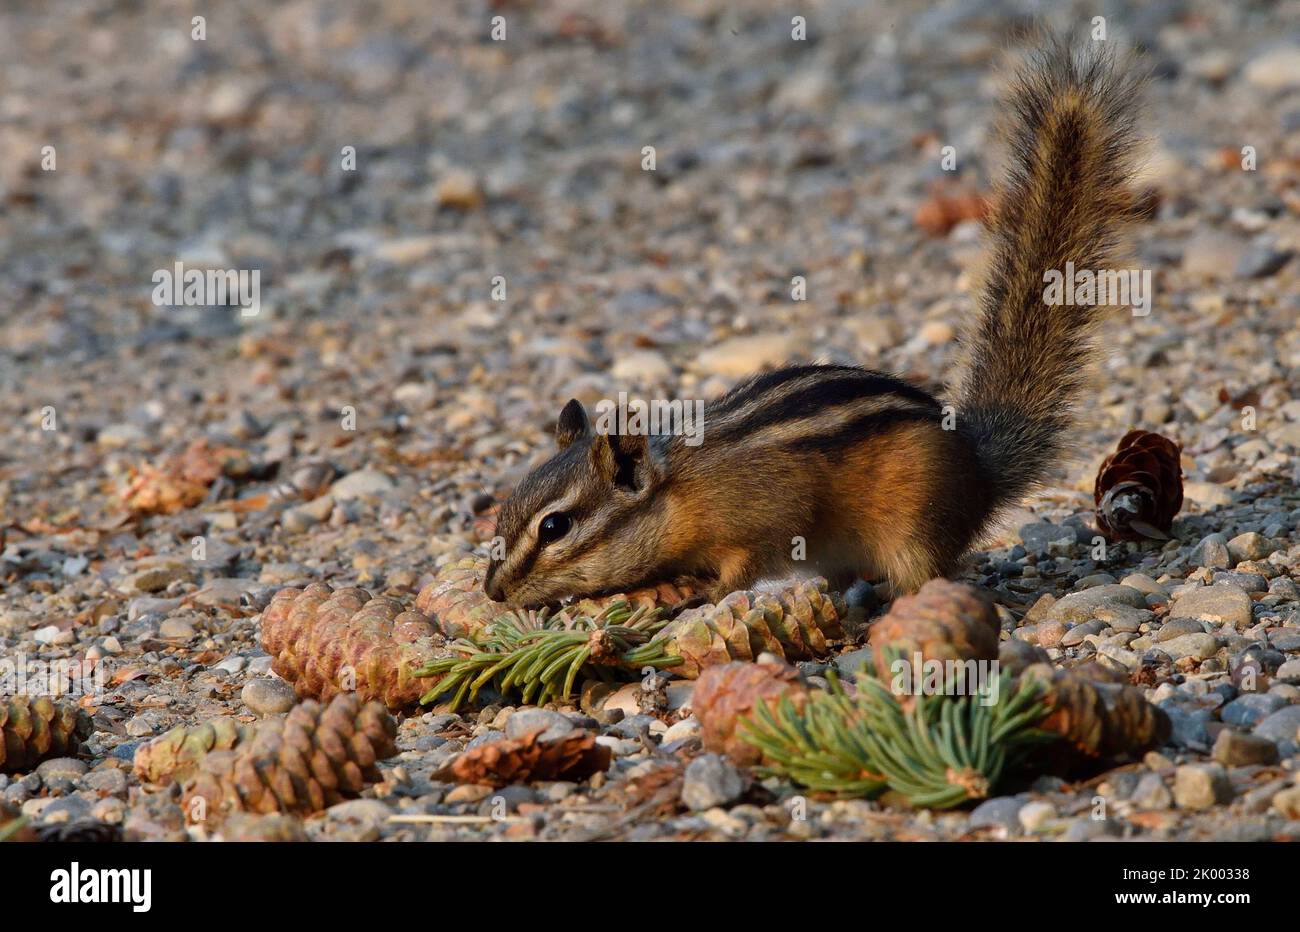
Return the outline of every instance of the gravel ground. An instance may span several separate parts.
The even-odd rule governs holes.
[[[38,820],[121,823],[130,837],[185,837],[172,796],[140,785],[129,769],[135,747],[177,724],[282,713],[287,692],[258,643],[258,614],[280,586],[320,580],[411,598],[441,565],[479,546],[475,523],[550,446],[549,424],[568,397],[712,397],[752,370],[793,358],[859,362],[937,385],[950,369],[956,329],[972,309],[977,222],[934,236],[913,220],[934,190],[982,190],[992,168],[987,136],[1002,52],[1041,3],[824,2],[808,7],[808,41],[792,41],[790,5],[755,0],[721,14],[703,0],[646,4],[358,2],[56,2],[0,12],[0,322],[0,651],[31,660],[100,658],[113,679],[91,704],[96,731],[80,757],[0,779],[0,796]],[[506,728],[511,708],[405,717],[383,784],[306,825],[321,838],[1041,838],[1272,839],[1300,829],[1300,469],[1300,259],[1300,6],[1187,2],[1106,5],[1112,42],[1141,44],[1155,73],[1148,92],[1155,216],[1136,231],[1137,266],[1154,271],[1151,315],[1121,319],[1106,336],[1111,353],[1075,438],[1079,456],[968,560],[964,577],[989,589],[1003,608],[1005,636],[1037,643],[1063,664],[1087,657],[1135,673],[1165,644],[1149,696],[1174,718],[1174,740],[1160,752],[1081,784],[1046,778],[966,812],[923,814],[862,802],[809,801],[807,818],[792,818],[781,784],[742,785],[726,762],[710,759],[665,778],[653,743],[691,737],[695,721],[680,711],[649,714],[637,686],[620,695],[624,717],[571,712],[559,726],[600,730],[617,757],[606,778],[485,791],[430,781],[428,774],[473,739]],[[1098,463],[1130,426],[1160,431],[1182,443],[1187,502],[1168,545],[1121,545],[1093,559],[1090,488]],[[142,464],[161,464],[199,438],[247,450],[247,460],[190,509],[134,519],[122,494]],[[261,312],[154,303],[154,273],[175,264],[260,271]],[[1272,675],[1261,694],[1240,694],[1231,671],[1251,655]],[[1084,30],[1096,4],[1059,4],[1047,23]],[[958,149],[957,178],[939,170],[939,146]],[[489,40],[491,16],[506,17],[506,41]],[[791,301],[792,277],[806,278],[807,301]],[[1241,147],[1254,146],[1258,170],[1242,171]],[[656,171],[642,171],[643,146],[655,146]],[[192,17],[203,14],[207,38],[191,39]],[[471,817],[422,823],[391,815]]]

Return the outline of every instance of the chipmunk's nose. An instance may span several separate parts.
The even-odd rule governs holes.
[[[487,596],[494,601],[503,602],[506,600],[503,588],[495,578],[495,571],[497,564],[491,563],[485,576],[484,585],[484,591]]]

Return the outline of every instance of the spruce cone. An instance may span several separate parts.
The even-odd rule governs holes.
[[[503,738],[475,747],[460,754],[446,767],[432,775],[434,779],[470,784],[484,784],[498,787],[533,781],[582,780],[609,767],[611,756],[610,748],[595,743],[595,735],[583,732],[574,732],[552,740],[542,740],[540,736],[546,729],[540,728],[518,739]]]
[[[687,678],[697,677],[703,669],[736,660],[752,661],[765,651],[790,660],[802,660],[826,655],[830,642],[846,638],[840,621],[846,613],[845,603],[838,594],[829,593],[824,578],[800,581],[776,593],[745,590],[731,593],[715,605],[706,605],[684,611],[655,637],[656,641],[663,640],[668,654],[682,656],[683,664],[671,668],[671,672]]]
[[[360,793],[368,783],[379,780],[377,761],[395,755],[396,723],[379,702],[362,703],[354,694],[338,695],[325,707],[309,699],[292,708],[283,721],[266,721],[252,739],[231,750],[206,753],[182,788],[183,806],[191,821],[219,821],[232,812],[311,814]],[[204,806],[195,805],[202,798]]]
[[[1141,430],[1131,430],[1121,439],[1116,450],[1103,462],[1095,482],[1094,493],[1098,527],[1111,540],[1169,539],[1172,521],[1182,507],[1183,493],[1179,445],[1162,435]]]
[[[1139,689],[1122,684],[1093,682],[1075,670],[1056,669],[1044,664],[1036,664],[1025,669],[1020,676],[1020,682],[1038,681],[1046,687],[1042,700],[1051,709],[1036,727],[1059,735],[1066,740],[1047,751],[1054,771],[1066,773],[1080,766],[1139,755],[1164,744],[1171,735],[1171,722],[1164,711],[1147,702]]]
[[[868,639],[878,674],[887,683],[891,677],[887,647],[896,649],[909,664],[918,651],[924,660],[997,660],[1000,628],[996,612],[975,587],[942,579],[934,579],[925,583],[915,594],[898,598],[884,617],[872,624]]]
[[[429,617],[419,612],[404,611],[402,604],[388,597],[374,597],[361,588],[334,589],[318,582],[304,589],[288,588],[278,591],[262,615],[262,644],[273,657],[272,670],[293,684],[298,696],[327,701],[339,693],[355,691],[362,699],[377,699],[393,710],[416,704],[422,694],[436,683],[436,678],[416,677],[411,671],[445,655],[444,640]]]
[[[442,567],[435,580],[424,587],[418,595],[415,604],[416,610],[434,619],[444,634],[450,639],[476,636],[495,618],[511,608],[507,604],[491,601],[483,590],[486,561],[478,557],[466,557]]]
[[[86,712],[70,701],[20,695],[11,697],[0,697],[0,772],[9,773],[27,771],[45,758],[74,755],[83,740],[89,737],[92,729],[91,721]]]
[[[183,782],[196,768],[200,760],[210,751],[230,750],[252,738],[256,732],[252,727],[238,724],[232,717],[221,717],[191,728],[180,726],[138,748],[133,759],[134,772],[143,782],[160,783],[172,780]]]
[[[739,765],[746,766],[759,763],[763,754],[752,743],[742,740],[736,732],[738,719],[751,714],[757,705],[765,702],[774,706],[784,696],[789,696],[797,708],[801,709],[809,694],[795,667],[780,661],[770,662],[766,660],[757,663],[733,662],[709,668],[702,672],[692,694],[691,707],[701,726],[701,738],[705,748],[726,755]]]
[[[514,606],[489,599],[483,589],[486,561],[479,557],[465,557],[444,567],[434,581],[425,586],[417,596],[416,609],[434,619],[448,638],[475,637],[495,618],[512,610]],[[676,606],[695,594],[689,583],[677,583],[664,583],[623,593],[583,599],[570,607],[571,614],[597,616],[606,608],[619,601],[626,601],[633,609]]]

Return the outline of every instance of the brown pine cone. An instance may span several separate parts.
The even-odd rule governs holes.
[[[702,672],[692,694],[691,708],[700,723],[702,744],[706,749],[727,755],[738,765],[746,766],[759,763],[762,755],[756,747],[740,738],[735,732],[738,719],[747,716],[761,703],[776,704],[784,696],[789,696],[797,708],[801,708],[808,695],[808,689],[802,681],[796,668],[778,660],[774,662],[764,660],[757,663],[733,662],[712,667]]]
[[[309,699],[291,709],[283,720],[268,720],[259,728],[254,738],[229,751],[209,751],[182,786],[182,801],[188,820],[219,822],[231,812],[311,814],[360,793],[368,783],[379,781],[378,761],[395,755],[396,723],[378,701],[364,704],[353,694],[341,694],[324,707]]]
[[[133,770],[143,782],[160,783],[174,780],[183,782],[194,770],[203,756],[212,751],[230,750],[255,736],[255,729],[238,723],[231,717],[221,717],[191,728],[179,726],[138,748],[133,759]]]
[[[934,579],[927,582],[914,594],[896,599],[885,616],[871,625],[868,638],[878,675],[887,681],[891,678],[887,648],[896,649],[909,664],[918,651],[923,660],[997,660],[1000,628],[996,611],[976,588],[944,579]]]
[[[273,657],[272,670],[294,686],[298,696],[326,701],[342,692],[355,692],[363,699],[377,699],[393,710],[416,704],[420,696],[436,683],[436,678],[413,676],[412,670],[446,655],[445,641],[429,617],[419,612],[404,611],[400,602],[386,597],[372,597],[365,589],[353,588],[334,589],[318,582],[303,589],[289,588],[278,591],[262,615],[262,646]]]
[[[1169,539],[1172,521],[1182,507],[1183,491],[1179,444],[1159,434],[1140,430],[1131,430],[1121,439],[1116,450],[1102,464],[1095,482],[1094,495],[1098,527],[1111,540]]]
[[[440,569],[435,580],[424,587],[416,598],[416,609],[434,619],[448,638],[475,637],[495,618],[514,609],[511,604],[490,600],[482,588],[487,561],[480,557],[465,557]],[[688,581],[676,583],[667,582],[627,592],[583,599],[570,607],[573,615],[585,614],[594,617],[616,601],[627,601],[632,608],[670,608],[693,596],[696,590]]]
[[[1020,683],[1039,682],[1046,690],[1042,698],[1050,710],[1037,727],[1060,735],[1066,741],[1055,744],[1047,753],[1053,760],[1052,771],[1064,773],[1094,763],[1134,757],[1164,744],[1171,735],[1171,723],[1166,713],[1147,701],[1138,688],[1117,683],[1095,682],[1074,669],[1058,669],[1046,664],[1034,664],[1020,674]]]
[[[517,739],[503,738],[477,746],[460,754],[446,767],[432,775],[435,779],[467,784],[482,784],[497,787],[535,781],[577,781],[606,770],[611,762],[610,748],[595,743],[595,736],[585,732],[574,732],[552,740],[541,740],[544,729],[540,728]]]
[[[703,669],[736,660],[752,661],[765,651],[790,660],[803,660],[826,655],[832,643],[846,638],[841,622],[847,611],[842,596],[828,592],[825,579],[818,578],[800,581],[778,592],[744,590],[731,593],[718,603],[685,610],[656,636],[655,640],[665,640],[667,653],[683,657],[683,664],[670,668],[672,673],[689,678],[697,677]]]
[[[0,698],[0,772],[11,773],[28,770],[47,757],[73,756],[92,730],[91,718],[72,701],[20,695]]]

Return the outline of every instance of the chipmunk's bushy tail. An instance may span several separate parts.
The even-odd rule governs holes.
[[[966,361],[956,394],[958,427],[974,445],[984,478],[984,520],[1034,487],[1062,452],[1073,412],[1087,386],[1096,328],[1107,315],[1106,307],[1045,303],[1045,274],[1054,269],[1065,275],[1068,262],[1077,270],[1109,268],[1117,258],[1118,235],[1132,214],[1134,200],[1130,189],[1135,149],[1135,126],[1139,81],[1097,43],[1082,51],[1060,40],[1049,40],[1015,76],[1005,107],[1001,134],[1008,151],[1008,170],[995,196],[991,223],[991,252],[979,301],[979,316],[964,341]]]

